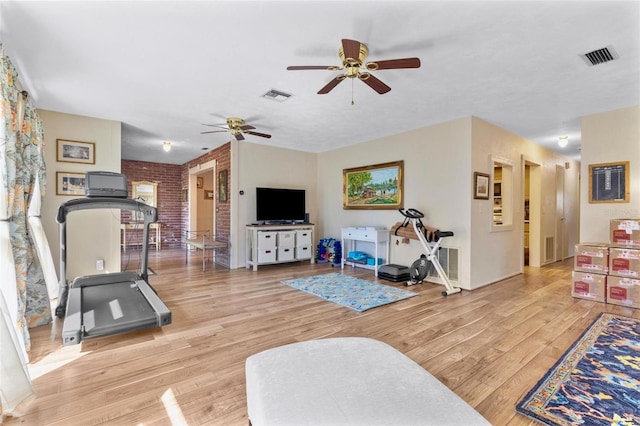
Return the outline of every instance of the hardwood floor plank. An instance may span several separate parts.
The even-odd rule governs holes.
[[[172,312],[172,324],[164,327],[85,341],[76,347],[61,347],[61,321],[32,330],[31,369],[36,397],[23,417],[4,420],[6,425],[176,425],[182,421],[190,425],[247,425],[244,365],[246,358],[265,349],[311,339],[347,336],[371,337],[389,344],[419,363],[496,425],[532,425],[530,419],[515,413],[515,405],[602,311],[640,318],[639,310],[572,298],[570,294],[572,259],[541,268],[525,268],[526,273],[475,290],[442,297],[442,286],[430,282],[410,287],[374,278],[372,271],[354,268],[338,269],[325,264],[294,263],[262,267],[257,271],[244,269],[228,270],[209,262],[204,273],[198,256],[192,256],[185,265],[184,251],[176,249],[150,253],[150,266],[155,273],[148,280]],[[416,292],[418,296],[360,313],[339,306],[282,284],[282,280],[334,272],[342,273]],[[133,253],[126,268],[134,271],[139,261]]]

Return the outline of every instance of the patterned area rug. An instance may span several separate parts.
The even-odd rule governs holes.
[[[317,296],[329,301],[354,310],[360,312],[376,307],[419,295],[417,293],[381,284],[370,282],[359,278],[337,273],[329,273],[321,275],[282,281],[282,283],[297,289]]]
[[[640,425],[640,320],[607,313],[603,313],[594,322],[524,398],[517,404],[516,411],[547,425]]]

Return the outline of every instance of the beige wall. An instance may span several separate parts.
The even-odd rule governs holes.
[[[580,183],[580,192],[581,196],[580,205],[580,242],[609,242],[609,220],[617,218],[640,218],[640,106],[627,108],[583,117],[581,122],[582,132],[581,171],[583,178]],[[630,161],[630,203],[589,203],[588,178],[589,164]]]
[[[471,118],[464,118],[411,131],[332,151],[318,154],[319,230],[320,237],[341,238],[341,228],[355,226],[383,226],[388,229],[404,219],[397,210],[343,210],[342,185],[342,169],[404,160],[404,207],[417,209],[425,214],[424,224],[445,231],[454,231],[454,236],[446,239],[442,246],[459,248],[461,259],[469,259],[470,243],[470,215],[471,173],[470,162]],[[425,251],[417,240],[410,240],[409,244],[403,244],[402,239],[391,237],[390,259],[384,259],[385,262],[409,265]],[[468,287],[468,279],[462,279],[460,285]]]
[[[522,272],[523,268],[523,182],[522,169],[523,155],[541,165],[541,181],[545,188],[555,187],[556,165],[568,162],[572,165],[567,171],[569,176],[566,196],[569,213],[568,228],[577,228],[577,184],[578,164],[560,155],[477,118],[468,117],[324,153],[318,154],[319,236],[339,238],[342,227],[371,225],[390,227],[403,218],[396,210],[342,210],[342,169],[400,160],[404,160],[404,208],[417,208],[425,214],[424,224],[443,230],[453,231],[455,235],[446,239],[441,245],[459,249],[459,280],[453,284],[465,289],[473,289]],[[505,231],[492,232],[492,200],[477,200],[473,198],[473,172],[491,173],[491,155],[511,160],[514,172],[514,225]],[[392,236],[389,262],[409,265],[425,251],[415,239],[404,245],[401,239]],[[551,199],[555,205],[555,193],[542,195],[540,205],[546,205],[540,221],[545,224],[536,231],[542,234],[555,231],[555,222],[547,220],[546,215],[555,215],[555,209],[548,206]]]
[[[317,163],[316,154],[293,150],[269,147],[264,145],[244,141],[240,143],[232,142],[232,160],[234,177],[231,188],[232,212],[235,208],[236,215],[232,214],[232,229],[238,229],[232,241],[232,264],[236,267],[245,267],[246,254],[245,225],[256,222],[256,187],[266,187],[300,189],[306,189],[306,206],[312,223],[317,223],[321,216],[317,209],[317,187],[323,184],[318,182]],[[314,249],[319,236],[315,235]],[[240,191],[244,191],[244,195],[239,195]]]
[[[499,157],[513,165],[513,225],[505,228],[492,227],[492,200],[473,200],[472,206],[471,237],[472,245],[469,280],[473,289],[519,273],[523,272],[524,182],[524,161],[537,164],[531,196],[531,209],[537,210],[532,215],[536,220],[530,224],[530,262],[532,266],[539,266],[544,263],[543,249],[544,236],[555,236],[562,231],[556,228],[556,166],[560,166],[564,172],[565,179],[564,200],[564,227],[565,249],[560,258],[572,257],[579,217],[578,204],[578,194],[579,164],[514,134],[477,118],[473,118],[473,171],[491,174],[492,157]]]
[[[49,242],[56,269],[59,271],[59,238],[56,217],[59,206],[66,201],[83,196],[70,196],[56,195],[56,172],[86,173],[86,171],[104,171],[119,172],[121,161],[121,126],[120,122],[92,118],[43,110],[38,110],[45,128],[45,159],[47,167],[47,187],[42,207],[42,223]],[[67,221],[67,280],[71,282],[76,276],[99,274],[96,270],[96,260],[101,257],[106,262],[104,272],[120,272],[120,252],[119,248],[120,238],[120,210],[92,210],[71,212]],[[86,164],[62,162],[56,161],[56,138],[95,143],[95,164]]]

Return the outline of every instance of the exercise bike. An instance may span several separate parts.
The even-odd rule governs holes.
[[[446,290],[442,292],[443,296],[461,292],[461,289],[452,285],[439,261],[438,252],[441,243],[445,237],[449,237],[455,234],[451,231],[436,231],[428,233],[426,228],[422,222],[424,214],[415,209],[399,209],[400,213],[405,217],[402,227],[406,227],[411,223],[416,234],[427,254],[424,254],[411,265],[410,270],[410,280],[405,283],[406,286],[418,284],[422,283],[429,271],[429,264],[433,265],[444,284]]]

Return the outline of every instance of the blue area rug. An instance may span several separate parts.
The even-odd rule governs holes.
[[[282,281],[282,283],[297,289],[317,296],[329,301],[359,312],[419,295],[417,293],[381,284],[370,282],[359,278],[337,273],[329,273],[321,275]]]
[[[621,425],[640,425],[640,320],[607,313],[603,313],[595,321],[525,397],[517,404],[516,411],[544,424],[551,425]]]

